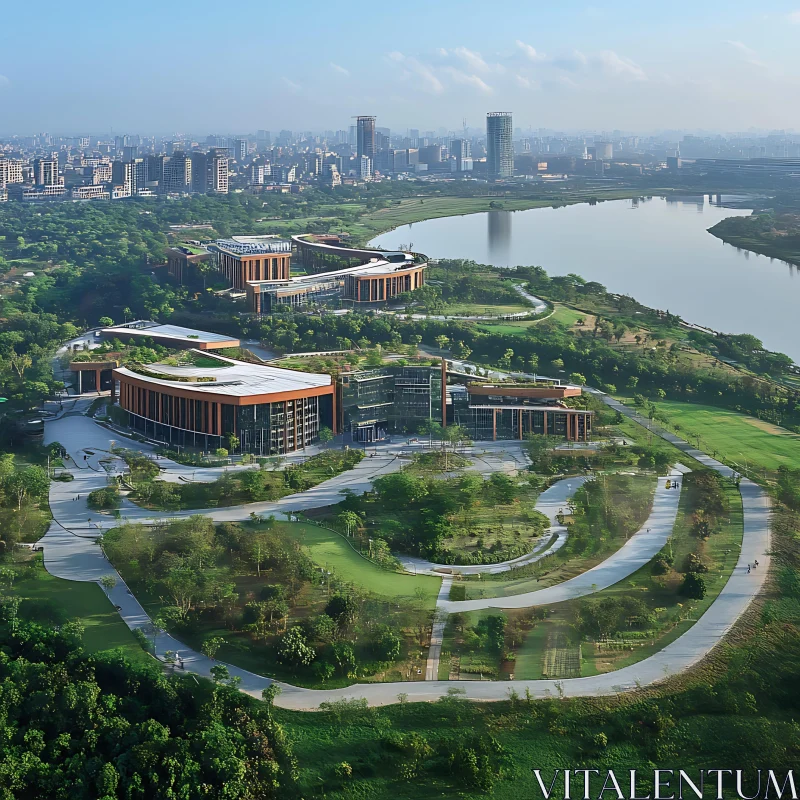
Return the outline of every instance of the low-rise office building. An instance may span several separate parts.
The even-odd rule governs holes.
[[[291,243],[276,237],[256,237],[241,236],[216,241],[210,247],[216,254],[218,270],[231,284],[234,289],[244,291],[249,281],[288,281],[290,277]]]
[[[427,264],[417,262],[409,255],[408,259],[402,262],[374,259],[364,264],[334,271],[294,277],[286,281],[250,281],[245,285],[248,310],[256,314],[270,313],[279,304],[301,307],[313,304],[340,300],[355,304],[382,304],[402,293],[416,289],[423,285]]]
[[[524,439],[534,435],[557,436],[573,441],[587,441],[591,435],[593,411],[568,406],[568,400],[582,396],[581,388],[550,381],[527,384],[514,382],[484,383],[471,374],[448,370],[446,360],[439,365],[388,366],[342,374],[340,378],[341,430],[360,442],[377,441],[392,433],[413,433],[428,419],[440,424],[463,426],[473,440]]]
[[[233,347],[238,347],[240,343],[238,339],[220,334],[213,333],[167,324],[161,324],[146,320],[138,320],[128,323],[102,328],[98,332],[99,336],[109,340],[116,339],[125,343],[129,342],[140,343],[145,340],[149,340],[166,347],[178,349],[187,349],[210,350]]]
[[[321,428],[329,427],[336,433],[335,386],[330,375],[301,372],[205,354],[219,363],[214,366],[129,365],[115,369],[113,375],[119,383],[119,405],[128,415],[128,426],[147,437],[173,447],[191,447],[207,451],[226,446],[232,437],[238,438],[241,452],[267,456],[292,452],[317,442]]]

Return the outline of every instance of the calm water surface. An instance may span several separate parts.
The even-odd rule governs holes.
[[[501,211],[432,220],[398,228],[371,241],[373,245],[393,249],[404,243],[431,257],[463,258],[499,266],[540,265],[551,274],[575,273],[603,284],[611,291],[630,295],[648,306],[677,313],[687,321],[730,333],[750,333],[762,340],[767,348],[787,354],[800,364],[800,341],[796,325],[800,280],[793,265],[728,246],[706,231],[725,217],[748,215],[750,211],[711,204],[706,196],[681,201],[658,199],[616,201],[514,212]]]

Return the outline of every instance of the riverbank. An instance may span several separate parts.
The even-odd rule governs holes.
[[[791,222],[785,218],[775,218],[768,214],[754,214],[748,217],[734,217],[726,219],[709,228],[708,232],[725,243],[740,249],[800,266],[800,226],[796,218],[792,218]]]
[[[446,217],[463,216],[497,210],[510,211],[520,211],[541,208],[552,208],[583,203],[592,203],[635,198],[643,196],[642,189],[628,188],[577,190],[537,197],[521,197],[499,193],[478,197],[419,197],[403,199],[388,207],[362,215],[355,225],[349,226],[353,244],[365,245],[373,238],[402,226]],[[660,189],[646,194],[649,196],[667,196],[675,190]]]

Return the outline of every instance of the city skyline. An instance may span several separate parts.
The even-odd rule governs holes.
[[[117,27],[126,22],[121,13],[90,1],[81,15],[60,20],[58,35],[64,41],[115,41],[100,55],[105,68],[97,69],[98,49],[71,48],[70,59],[62,60],[63,49],[42,50],[31,60],[26,30],[32,30],[41,14],[60,9],[49,0],[36,10],[17,6],[6,9],[0,59],[0,103],[6,112],[0,122],[0,133],[142,131],[164,133],[195,130],[253,131],[265,127],[314,130],[339,127],[350,117],[369,112],[382,126],[460,129],[463,118],[476,129],[491,108],[510,108],[519,128],[660,130],[665,129],[724,131],[800,128],[800,110],[792,100],[800,88],[800,57],[795,46],[800,35],[800,2],[776,2],[766,11],[754,10],[743,2],[690,4],[681,0],[665,12],[624,1],[602,8],[568,0],[556,10],[515,2],[503,8],[503,17],[488,16],[484,5],[466,0],[457,14],[413,0],[404,4],[404,19],[415,22],[413,37],[394,36],[396,20],[384,11],[358,3],[347,19],[333,18],[316,28],[305,26],[300,37],[271,37],[270,49],[254,46],[271,29],[294,24],[291,9],[267,9],[246,0],[238,8],[247,26],[234,21],[221,35],[208,1],[171,3],[168,11],[153,5],[165,24],[148,27],[148,47],[143,51],[140,39],[114,37]],[[172,39],[178,26],[189,46],[176,48]],[[209,45],[232,45],[209,59]],[[325,11],[323,3],[313,0],[309,11]],[[78,90],[83,102],[73,102]]]

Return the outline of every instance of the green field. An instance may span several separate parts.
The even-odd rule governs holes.
[[[148,658],[135,639],[132,633],[114,609],[101,588],[93,582],[75,582],[56,578],[46,572],[38,556],[36,562],[19,572],[20,577],[14,582],[12,593],[23,600],[21,614],[57,624],[72,621],[80,621],[85,627],[83,639],[84,647],[90,652],[97,652],[114,648],[122,648],[128,658],[135,660]]]
[[[447,316],[453,316],[457,315],[468,316],[496,316],[500,317],[504,315],[523,313],[533,313],[533,307],[517,304],[511,304],[489,305],[474,303],[454,303],[444,307],[441,313]]]
[[[433,610],[442,580],[431,576],[415,576],[392,572],[382,569],[355,551],[342,535],[309,523],[296,523],[285,526],[286,532],[300,542],[312,560],[320,566],[334,570],[338,578],[356,585],[383,598],[394,598],[420,599],[426,609]]]
[[[415,222],[443,217],[469,214],[490,211],[490,203],[494,202],[502,204],[502,210],[520,210],[551,206],[553,202],[546,200],[533,200],[498,197],[433,197],[405,199],[396,204],[361,217],[358,224],[373,235]]]
[[[752,469],[753,467],[773,471],[782,465],[800,469],[800,436],[756,418],[711,406],[684,403],[679,401],[659,401],[657,405],[658,411],[666,417],[678,434],[693,444],[697,444],[695,436],[700,435],[700,448],[729,463]]]

